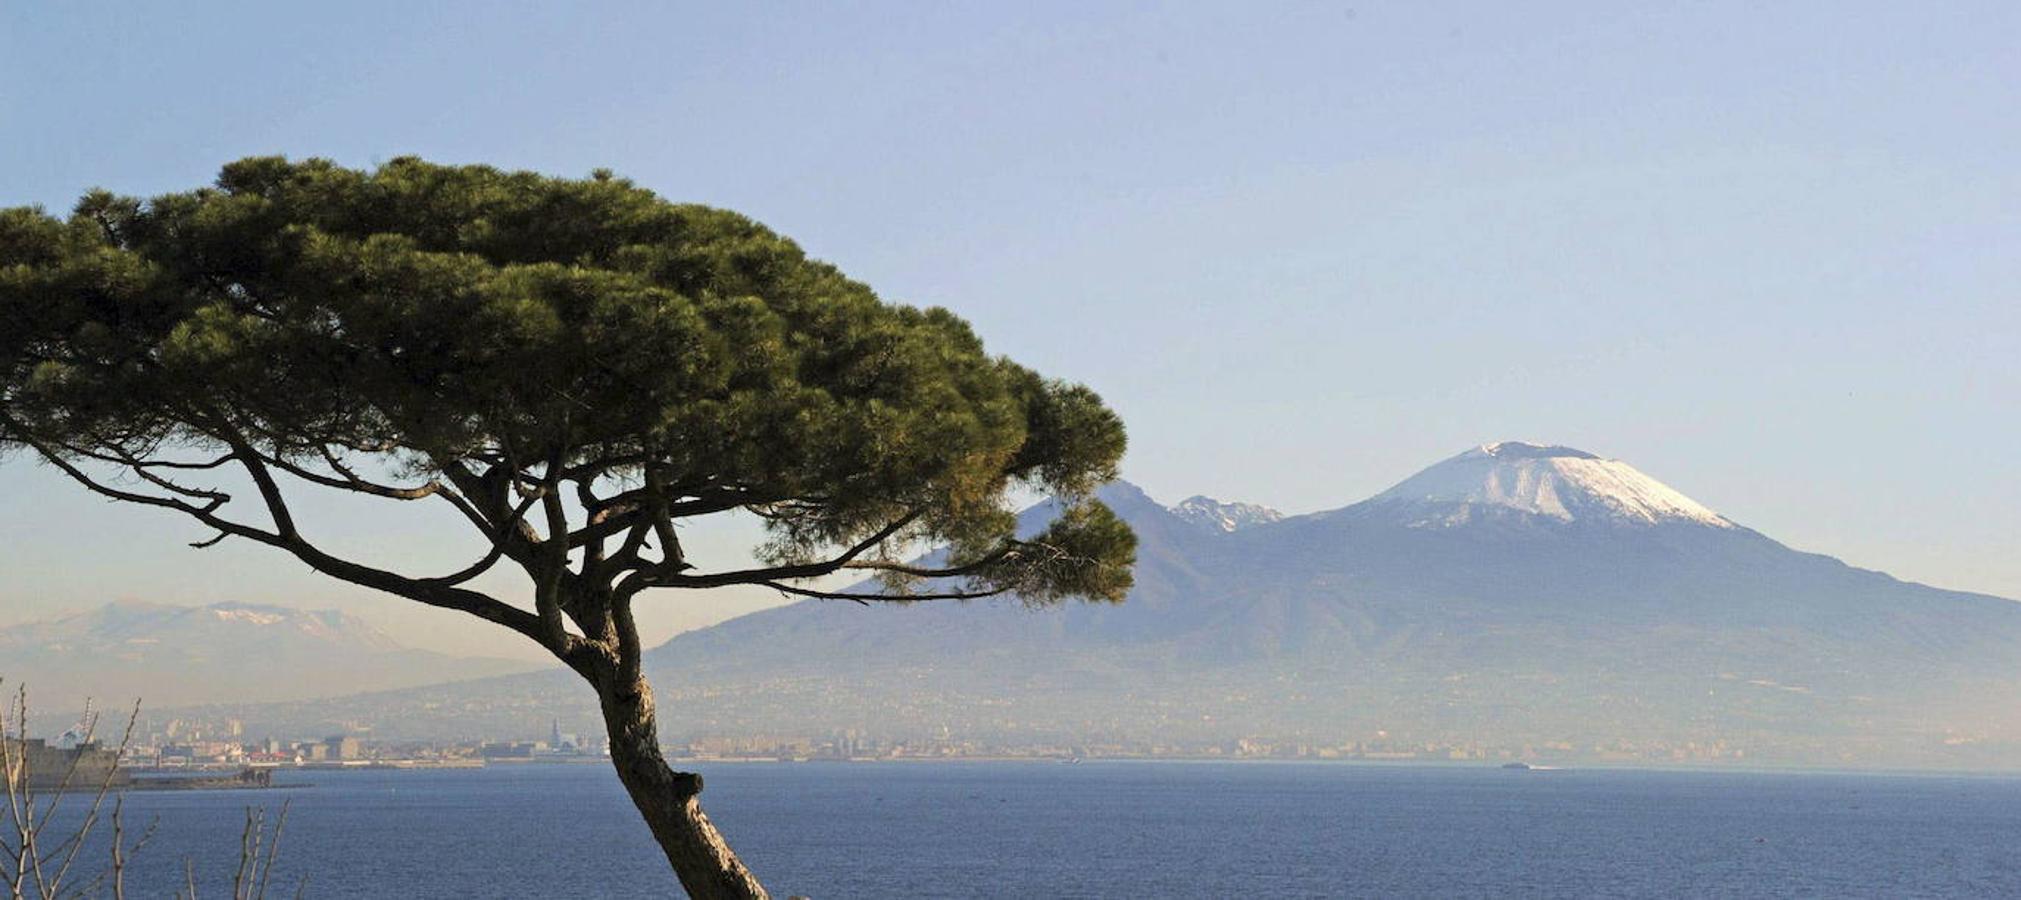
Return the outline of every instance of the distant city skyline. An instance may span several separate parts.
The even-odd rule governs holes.
[[[749,213],[897,302],[947,306],[971,321],[993,350],[1100,391],[1132,429],[1124,475],[1167,504],[1197,493],[1304,513],[1356,502],[1468,447],[1509,439],[1564,444],[1625,461],[1733,520],[1796,546],[1920,582],[2020,599],[2021,447],[2021,176],[2021,61],[2011,52],[2021,10],[2005,4],[1709,4],[1662,10],[1533,5],[851,7],[774,10],[639,6],[614,15],[534,6],[482,17],[460,7],[379,4],[287,11],[198,2],[169,8],[7,7],[0,24],[0,204],[66,209],[88,187],[143,195],[204,185],[227,160],[270,152],[367,166],[401,154],[578,175],[606,166],[664,195]],[[329,581],[261,547],[186,548],[204,537],[171,517],[101,503],[25,457],[0,463],[0,625],[49,617],[123,597],[188,604],[232,600],[355,609],[428,649],[530,656],[517,637]],[[469,547],[434,511],[387,523],[350,501],[315,506],[330,542],[420,572],[460,567]],[[779,599],[764,592],[655,600],[651,626],[661,635]],[[696,534],[697,547],[728,565],[753,532],[740,525]]]

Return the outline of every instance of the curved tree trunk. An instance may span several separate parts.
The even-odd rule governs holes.
[[[767,900],[770,896],[730,848],[698,803],[702,782],[699,774],[674,772],[663,757],[658,741],[652,690],[641,676],[626,684],[604,682],[597,684],[610,741],[611,758],[620,778],[689,896],[701,900]]]

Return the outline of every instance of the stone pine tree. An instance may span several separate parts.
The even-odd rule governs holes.
[[[0,210],[0,446],[38,458],[102,497],[180,513],[204,529],[194,547],[239,539],[269,546],[330,577],[490,621],[536,641],[592,687],[605,717],[614,767],[684,887],[697,898],[766,896],[699,807],[700,778],[673,770],[662,755],[633,607],[684,591],[757,584],[799,597],[888,603],[1012,594],[1027,602],[1118,601],[1129,588],[1136,539],[1090,492],[1115,474],[1125,431],[1095,394],[988,354],[968,325],[947,311],[894,305],[770,231],[733,212],[668,202],[604,171],[580,181],[402,158],[365,172],[319,161],[254,158],[227,165],[213,187],[141,200],[94,191],[65,219],[32,207]],[[314,490],[445,506],[471,530],[473,562],[457,572],[411,573],[333,551],[291,501]],[[692,558],[681,546],[682,520],[737,511],[761,517],[769,538],[743,562]],[[1018,534],[1007,500],[1010,490],[1044,491],[1067,499],[1063,514],[1041,534]],[[525,573],[526,590],[505,599],[473,588],[472,579],[502,565]],[[851,574],[882,579],[877,590],[836,589]],[[948,548],[917,564],[924,546]]]

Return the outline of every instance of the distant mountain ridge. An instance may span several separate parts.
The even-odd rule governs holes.
[[[1195,495],[1171,507],[1170,511],[1179,518],[1197,526],[1219,532],[1231,532],[1246,528],[1278,521],[1285,517],[1282,512],[1262,505],[1237,502],[1227,503],[1202,495]]]
[[[1736,761],[2021,767],[2021,603],[1913,584],[1783,546],[1621,462],[1570,448],[1507,441],[1463,451],[1366,500],[1336,510],[1225,526],[1219,501],[1166,507],[1125,482],[1099,494],[1139,535],[1138,583],[1126,602],[1031,610],[1016,600],[890,605],[800,602],[680,635],[647,655],[669,741],[716,736],[819,735],[851,730],[890,736],[966,738],[1002,744],[1230,745],[1237,739],[1297,747],[1379,740],[1405,746],[1567,747],[1650,759],[1688,752]],[[561,676],[535,675],[294,707],[288,717],[429,718],[425,726],[471,736],[594,716],[587,699]],[[1035,532],[1056,513],[1051,501],[1025,510],[1020,528]]]
[[[1404,734],[1421,740],[1705,746],[1726,742],[1764,759],[1940,759],[1948,752],[2021,738],[2021,603],[1911,584],[1782,546],[1624,463],[1572,448],[1507,441],[1467,450],[1350,507],[1231,528],[1200,528],[1198,516],[1160,505],[1129,484],[1110,485],[1101,494],[1140,534],[1139,584],[1126,603],[1031,611],[1010,602],[867,609],[804,602],[679,636],[651,656],[660,683],[698,690],[691,705],[668,717],[698,732],[777,732],[799,723],[980,734],[1000,740],[1263,738],[1311,742]],[[1034,529],[1050,514],[1044,504],[1026,513]]]
[[[90,696],[101,706],[124,706],[139,698],[151,709],[197,702],[255,702],[311,698],[485,677],[535,668],[512,660],[458,657],[407,648],[358,617],[336,610],[312,610],[234,602],[189,607],[122,600],[67,617],[0,628],[0,676],[29,687],[33,702],[42,709],[77,707]]]

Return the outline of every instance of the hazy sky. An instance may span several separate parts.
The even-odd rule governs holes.
[[[728,206],[758,217],[897,301],[948,306],[972,320],[995,350],[1099,389],[1132,428],[1126,475],[1168,503],[1197,492],[1306,512],[1356,501],[1465,446],[1504,438],[1563,443],[1625,460],[1738,521],[1795,546],[1941,586],[2021,596],[2021,5],[2009,3],[1359,4],[670,4],[341,3],[281,12],[274,3],[179,3],[119,12],[109,4],[0,4],[0,204],[65,208],[92,185],[140,195],[206,184],[224,161],[256,153],[329,157],[359,167],[404,154],[576,175],[607,166],[671,198]],[[91,500],[46,469],[20,458],[0,465],[0,625],[127,597],[187,602],[235,599],[350,608],[434,631],[410,642],[462,650],[515,648],[510,639],[334,584],[257,548],[185,549],[204,535],[176,520]],[[430,520],[389,526],[349,508],[330,515],[329,540],[429,569],[454,568],[467,545],[438,539]],[[685,595],[660,599],[659,630],[718,617],[736,603]]]

